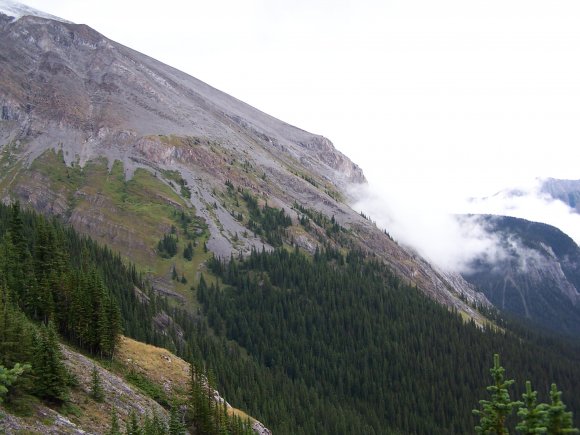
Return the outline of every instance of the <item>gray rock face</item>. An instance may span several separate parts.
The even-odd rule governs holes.
[[[2,119],[28,125],[23,135],[42,147],[47,142],[39,137],[56,128],[61,134],[59,138],[65,148],[71,147],[77,150],[82,143],[89,153],[104,146],[126,153],[144,137],[159,134],[210,138],[224,146],[233,147],[266,157],[270,160],[307,161],[314,172],[345,182],[364,182],[364,177],[361,170],[333,147],[327,139],[306,132],[282,122],[179,71],[107,39],[89,27],[32,16],[24,16],[16,21],[4,23],[0,29],[1,76],[0,81],[0,103]],[[23,136],[17,126],[13,126],[13,136]]]

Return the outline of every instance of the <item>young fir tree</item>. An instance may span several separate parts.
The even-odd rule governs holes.
[[[16,363],[12,369],[8,369],[0,364],[0,405],[3,401],[3,397],[9,393],[9,389],[25,371],[29,370],[31,366],[27,364],[23,365]]]
[[[561,399],[561,393],[557,388],[556,384],[552,383],[550,393],[551,403],[546,407],[545,424],[547,428],[547,434],[553,435],[580,433],[580,430],[573,428],[572,412],[565,412],[566,406]]]
[[[506,426],[506,419],[512,412],[515,407],[522,403],[510,399],[508,389],[514,382],[514,380],[505,380],[504,375],[505,369],[499,365],[499,354],[494,354],[494,365],[490,372],[494,381],[493,385],[486,387],[491,395],[491,400],[480,400],[481,410],[473,410],[474,414],[480,417],[480,424],[474,428],[478,435],[507,435],[509,432]]]
[[[99,402],[103,402],[105,398],[104,391],[102,387],[101,377],[97,368],[94,363],[91,376],[91,382],[90,395],[95,401]]]
[[[34,371],[36,394],[40,397],[53,401],[60,402],[66,401],[68,397],[67,378],[67,373],[63,363],[56,330],[53,323],[51,321],[47,326],[41,325],[39,333],[36,340],[32,363]]]
[[[161,419],[155,411],[154,411],[152,416],[148,415],[145,418],[143,425],[143,435],[167,435],[168,431],[166,423]]]
[[[185,427],[182,421],[179,410],[178,406],[175,404],[173,404],[170,411],[169,428],[169,435],[185,435]]]
[[[121,435],[120,425],[119,422],[116,410],[114,407],[111,412],[111,419],[110,428],[108,432],[107,431],[107,435]]]
[[[520,407],[517,414],[520,418],[520,421],[516,427],[517,431],[523,434],[529,435],[538,434],[543,434],[547,432],[544,421],[546,415],[545,404],[537,404],[537,391],[532,391],[531,382],[527,380],[526,385],[526,392],[522,394],[523,402],[523,406]]]
[[[143,435],[137,416],[134,410],[130,413],[129,418],[126,423],[126,434],[129,435]]]

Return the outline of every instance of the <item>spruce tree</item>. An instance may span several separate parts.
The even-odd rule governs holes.
[[[116,410],[114,407],[111,412],[111,419],[110,428],[108,432],[107,431],[107,435],[121,435],[120,425],[119,422]]]
[[[170,411],[169,428],[169,435],[185,435],[185,429],[184,425],[181,420],[181,416],[180,415],[178,406],[175,404],[173,404]]]
[[[16,363],[12,369],[8,369],[0,364],[0,403],[4,402],[3,401],[3,397],[6,396],[9,391],[9,389],[25,371],[29,370],[31,366],[27,364],[23,365]]]
[[[557,388],[556,384],[552,382],[551,386],[550,395],[551,403],[547,406],[546,411],[545,425],[546,425],[548,434],[553,435],[567,434],[580,433],[580,430],[573,428],[572,412],[565,412],[566,406],[561,399],[561,393]]]
[[[103,402],[105,398],[104,391],[102,387],[102,384],[99,372],[98,371],[97,367],[94,363],[91,376],[91,384],[90,395],[95,401],[99,402]]]
[[[532,391],[531,382],[527,380],[526,385],[526,392],[522,394],[523,402],[523,406],[520,407],[517,414],[520,418],[520,421],[516,427],[517,431],[523,434],[529,435],[546,433],[547,429],[544,422],[546,414],[545,405],[537,403],[537,391]]]
[[[507,435],[509,432],[506,426],[506,419],[512,412],[515,407],[522,403],[510,399],[508,389],[514,382],[514,380],[505,380],[504,375],[505,369],[499,365],[499,354],[494,354],[494,365],[490,372],[494,381],[493,385],[486,387],[491,395],[491,400],[480,400],[481,410],[473,410],[474,414],[480,417],[480,424],[474,428],[478,435]]]
[[[136,414],[134,410],[132,410],[126,423],[126,434],[129,435],[142,435],[143,433],[142,429],[141,428]]]
[[[56,331],[53,323],[49,322],[48,326],[41,325],[39,333],[36,340],[33,359],[32,361],[33,365],[35,381],[35,388],[37,396],[53,401],[62,402],[68,399],[67,379],[67,375],[65,367],[62,361],[62,356]]]
[[[167,427],[165,423],[158,415],[154,410],[152,417],[148,415],[145,418],[143,425],[143,435],[163,435],[167,434]]]

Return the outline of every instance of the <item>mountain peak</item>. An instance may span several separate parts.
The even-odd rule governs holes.
[[[0,0],[0,13],[12,18],[12,20],[17,20],[24,16],[34,16],[43,18],[48,19],[55,20],[67,23],[71,23],[71,22],[36,9],[18,2],[11,0]]]

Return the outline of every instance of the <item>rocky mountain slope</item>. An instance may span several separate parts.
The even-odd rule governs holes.
[[[65,365],[77,382],[71,393],[71,397],[66,408],[50,407],[40,402],[27,405],[27,409],[16,413],[0,411],[0,433],[55,434],[95,434],[106,433],[110,427],[112,410],[116,411],[122,429],[132,413],[136,414],[139,420],[155,414],[162,419],[168,421],[170,413],[136,384],[135,379],[145,379],[169,397],[185,398],[190,375],[188,363],[166,350],[141,343],[126,337],[122,337],[119,350],[112,368],[96,364],[105,400],[100,402],[91,397],[93,367],[96,363],[91,359],[66,346],[62,346]],[[250,418],[255,432],[262,435],[272,434],[261,423],[251,418],[241,411],[229,406],[228,411],[245,419]],[[214,399],[223,402],[217,391]]]
[[[104,37],[90,27],[46,18],[38,14],[15,17],[0,13],[0,196],[5,202],[17,199],[40,211],[61,216],[77,229],[111,245],[149,271],[159,290],[186,302],[191,296],[183,282],[196,280],[205,260],[201,247],[222,257],[249,253],[252,248],[272,248],[272,241],[253,225],[249,206],[228,193],[229,189],[248,192],[260,203],[286,212],[293,222],[283,233],[284,240],[311,252],[327,243],[336,244],[321,225],[314,222],[308,231],[298,222],[304,210],[313,210],[345,227],[349,246],[368,251],[383,259],[403,278],[437,300],[483,322],[482,316],[471,307],[471,303],[486,304],[487,299],[459,276],[435,271],[426,261],[402,247],[348,206],[347,185],[366,182],[361,169],[333,147],[329,140],[288,125],[181,72]],[[178,225],[177,215],[186,228],[178,235],[192,238],[196,253],[194,263],[179,258],[159,259],[158,242]],[[183,278],[179,281],[170,279],[175,271]]]
[[[472,271],[463,275],[466,279],[481,288],[492,303],[500,308],[538,322],[545,327],[576,336],[580,333],[580,248],[572,239],[555,227],[518,218],[498,216],[484,216],[483,220],[489,232],[499,237],[503,255],[495,264],[481,259],[474,262]]]

